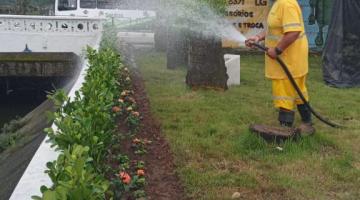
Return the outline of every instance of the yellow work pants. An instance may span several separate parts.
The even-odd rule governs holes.
[[[273,97],[274,105],[277,108],[283,108],[289,110],[294,110],[295,106],[295,105],[299,105],[304,103],[300,98],[296,91],[289,80],[287,79],[273,79],[272,82]],[[308,102],[309,98],[306,86],[306,75],[304,76],[299,78],[295,78],[295,81],[302,92]]]

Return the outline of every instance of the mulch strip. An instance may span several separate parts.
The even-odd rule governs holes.
[[[138,70],[133,69],[131,75],[132,81],[133,83],[134,97],[137,103],[138,109],[141,115],[141,126],[135,137],[141,139],[146,139],[152,141],[152,143],[146,146],[147,153],[143,155],[136,155],[132,149],[132,139],[124,139],[121,145],[123,153],[129,156],[130,160],[134,161],[138,161],[140,160],[145,161],[146,181],[145,191],[149,200],[177,200],[188,199],[185,195],[184,189],[176,173],[175,168],[176,168],[173,161],[173,156],[168,143],[161,133],[161,125],[154,117],[151,112],[149,100],[145,89],[144,82]],[[119,130],[123,129],[124,124],[119,121]]]

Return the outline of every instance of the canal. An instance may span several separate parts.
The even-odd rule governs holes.
[[[66,81],[61,81],[61,79],[47,78],[16,78],[10,79],[0,78],[0,127],[2,128],[5,124],[14,119],[23,117],[34,109],[42,103],[47,99],[47,94],[52,91],[56,88],[62,88]]]
[[[4,131],[0,129],[0,199],[8,199],[32,158],[38,148],[45,137],[44,129],[51,126],[52,122],[48,120],[47,113],[56,111],[52,101],[47,100],[47,94],[55,88],[67,88],[66,91],[71,87],[73,81],[70,81],[69,78],[36,78],[15,78],[11,79],[0,78],[0,125],[2,128],[4,124],[21,116],[22,119],[18,120]]]
[[[23,117],[43,102],[46,99],[43,95],[41,98],[37,95],[34,95],[34,93],[28,92],[27,93],[17,94],[16,93],[8,95],[4,94],[0,95],[0,127],[3,127],[5,123],[7,123],[12,120],[18,118]]]

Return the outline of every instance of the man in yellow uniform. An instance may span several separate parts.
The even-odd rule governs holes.
[[[281,67],[276,60],[277,55],[281,57],[288,67],[296,82],[308,101],[308,95],[305,83],[308,72],[308,41],[305,32],[304,24],[301,10],[297,0],[276,0],[271,9],[269,14],[267,23],[268,23],[267,31],[249,38],[246,42],[247,46],[252,47],[252,43],[265,40],[265,45],[269,48],[265,60],[265,69],[266,77],[272,80],[273,97],[275,107],[279,109],[279,121],[282,126],[293,127],[295,114],[294,109],[296,105],[297,107],[302,119],[302,123],[299,127],[303,134],[313,134],[316,130],[312,127],[311,112],[305,105],[296,92],[288,78]]]

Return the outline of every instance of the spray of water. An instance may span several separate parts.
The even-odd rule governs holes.
[[[235,27],[231,25],[228,25],[224,27],[220,33],[221,33],[222,38],[224,38],[230,40],[235,41],[241,44],[245,42],[246,38],[245,36],[238,31]]]
[[[208,4],[203,1],[185,0],[177,0],[179,1],[174,1],[166,5],[162,5],[163,9],[160,11],[164,14],[163,22],[169,26],[172,26],[181,29],[188,30],[199,33],[203,34],[210,37],[217,37],[237,42],[241,44],[245,43],[246,37],[237,30],[230,20],[226,19],[225,17],[214,10]]]
[[[209,5],[206,1],[201,0],[149,0],[147,1],[141,1],[141,7],[136,7],[136,9],[143,9],[150,8],[155,10],[160,17],[158,19],[159,23],[163,25],[163,28],[174,28],[178,30],[183,30],[194,33],[200,33],[203,35],[210,37],[216,37],[225,39],[233,41],[239,43],[240,45],[244,44],[246,37],[236,29],[231,20],[226,19],[223,15],[219,13]],[[247,33],[247,35],[254,34],[252,31]],[[133,5],[133,3],[129,3],[129,5]],[[158,3],[153,3],[155,1]],[[133,9],[135,7],[130,7]]]

